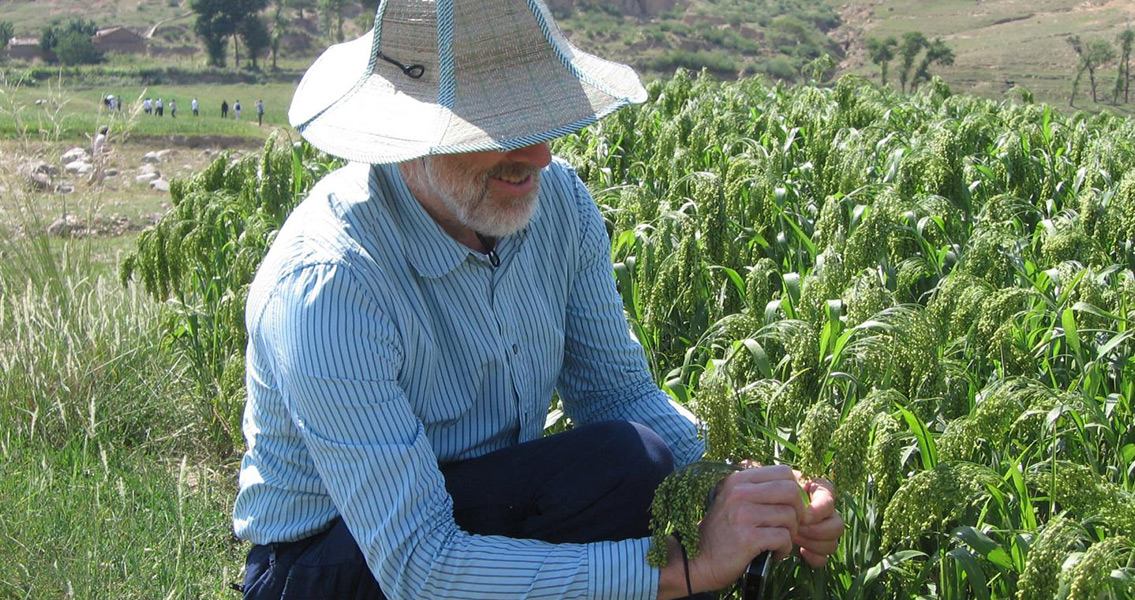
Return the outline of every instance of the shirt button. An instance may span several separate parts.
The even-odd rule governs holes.
[[[512,350],[514,354],[518,354],[519,352],[519,345],[515,344],[512,345]]]

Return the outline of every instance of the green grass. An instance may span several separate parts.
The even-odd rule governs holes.
[[[217,442],[208,403],[196,398],[181,359],[171,350],[162,329],[164,311],[136,290],[122,287],[116,275],[118,249],[132,237],[59,240],[43,234],[44,208],[36,196],[25,195],[7,169],[0,177],[6,188],[0,232],[0,423],[0,551],[0,598],[209,598],[227,595],[226,584],[239,580],[244,546],[232,539],[229,513],[235,489],[232,445]],[[102,200],[96,190],[72,196],[72,211],[81,214]]]
[[[132,135],[151,137],[231,137],[263,140],[272,130],[289,129],[286,114],[295,87],[292,83],[197,85],[108,85],[104,87],[72,86],[65,81],[61,85],[56,82],[33,86],[12,82],[0,89],[0,138],[89,139],[100,125],[108,125],[117,130],[127,126]],[[141,114],[141,98],[163,98],[167,107],[163,118]],[[227,100],[231,107],[238,98],[243,105],[242,119],[237,122],[231,109],[229,119],[220,119],[220,101]],[[124,99],[123,114],[111,114],[101,103],[108,93]],[[256,99],[263,99],[266,109],[263,128],[257,126],[255,106]],[[190,106],[193,96],[200,102],[200,116],[194,119]],[[173,119],[169,106],[171,100],[177,100],[179,114]],[[137,115],[130,110],[137,106]]]
[[[122,450],[106,444],[81,439],[60,448],[28,443],[6,447],[0,461],[5,476],[0,479],[0,568],[0,598],[216,598],[232,595],[226,584],[239,580],[243,559],[240,545],[232,541],[228,511],[234,491],[231,473],[172,457],[162,461],[149,454]]]

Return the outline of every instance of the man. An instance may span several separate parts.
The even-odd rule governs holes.
[[[233,105],[233,111],[235,120],[240,120],[242,110],[242,106],[240,101],[238,98]]]
[[[221,107],[221,115],[222,119],[226,119],[228,115],[229,110],[229,106],[226,100],[222,100]]]
[[[191,101],[191,109],[194,117],[199,117],[199,105],[198,100],[195,96]]]
[[[751,468],[727,478],[701,526],[701,556],[684,561],[673,538],[668,564],[659,570],[646,565],[648,510],[654,488],[674,466],[698,459],[703,451],[688,413],[669,402],[651,379],[641,347],[630,338],[612,273],[609,241],[598,209],[569,165],[552,158],[546,142],[647,97],[633,70],[577,51],[562,37],[543,2],[522,0],[383,0],[372,35],[330,48],[304,76],[289,112],[291,123],[316,147],[354,162],[320,182],[279,232],[248,294],[246,441],[233,522],[236,536],[252,542],[243,589],[246,598],[676,598],[727,586],[764,550],[783,558],[798,544],[803,559],[819,567],[835,549],[843,528],[828,484],[810,481],[811,507],[804,507],[796,477],[788,467]],[[568,433],[543,437],[543,424],[554,391],[575,425]]]
[[[265,109],[264,104],[262,99],[258,99],[255,105],[257,113],[258,121],[258,126],[262,126]]]
[[[143,100],[143,112],[147,115],[151,115],[153,110],[152,100],[148,97]]]
[[[176,118],[177,112],[177,106],[176,99],[171,99],[170,106],[171,118]]]
[[[92,141],[92,150],[91,154],[92,162],[92,170],[88,180],[88,185],[100,184],[104,181],[106,165],[110,153],[109,138],[109,128],[101,125]]]
[[[164,117],[164,101],[160,96],[155,103],[155,111],[157,117]]]

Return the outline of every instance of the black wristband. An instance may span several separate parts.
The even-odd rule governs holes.
[[[673,535],[678,542],[683,561],[685,580],[689,597],[693,596],[692,586],[690,576],[688,554],[682,542],[681,537],[676,531]]]

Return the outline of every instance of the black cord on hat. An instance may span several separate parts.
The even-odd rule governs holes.
[[[398,67],[406,75],[412,79],[419,79],[425,74],[425,67],[420,64],[416,64],[407,66],[379,52],[376,56]]]

